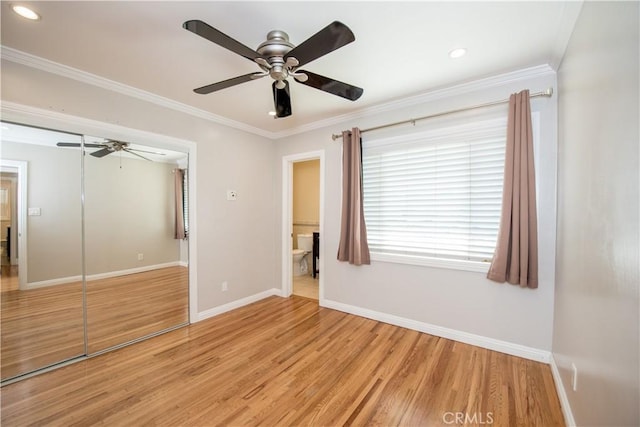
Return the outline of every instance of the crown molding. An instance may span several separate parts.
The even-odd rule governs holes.
[[[78,69],[43,58],[15,49],[0,44],[0,55],[2,59],[67,78],[115,92],[200,118],[219,124],[268,138],[273,139],[275,134],[270,132],[202,110],[143,90],[130,86]]]
[[[0,117],[5,121],[19,123],[27,123],[31,126],[38,126],[58,132],[80,135],[85,134],[117,139],[134,140],[139,143],[153,145],[163,148],[184,152],[189,152],[195,150],[196,146],[195,142],[166,135],[162,135],[143,130],[130,128],[115,124],[103,122],[91,119],[8,101],[2,101],[0,105]]]
[[[328,127],[348,121],[352,121],[400,109],[428,103],[440,99],[458,96],[485,89],[503,86],[513,82],[524,81],[533,78],[557,74],[549,64],[545,64],[483,78],[425,92],[415,95],[361,109],[354,112],[345,114],[276,133],[274,138],[282,138],[314,130]]]
[[[560,16],[560,23],[559,28],[553,47],[552,59],[550,64],[554,70],[558,70],[563,58],[582,8],[584,2],[581,0],[563,2],[563,7]]]
[[[427,103],[440,99],[462,95],[472,92],[489,88],[498,87],[510,83],[548,75],[555,75],[555,71],[549,64],[545,64],[483,78],[425,92],[415,95],[363,108],[350,113],[336,116],[278,132],[271,132],[233,120],[127,85],[90,73],[11,48],[1,45],[0,57],[6,60],[122,94],[226,126],[274,140],[319,129],[330,127],[338,124],[392,111]],[[567,20],[577,16],[579,9],[571,8],[567,13]],[[570,35],[563,35],[560,39],[568,41]]]

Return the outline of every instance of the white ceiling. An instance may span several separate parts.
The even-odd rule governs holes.
[[[39,22],[29,22],[11,12],[9,2],[1,1],[2,45],[142,90],[238,123],[271,133],[283,132],[432,90],[483,77],[543,64],[558,66],[582,3],[545,1],[525,2],[274,2],[149,1],[129,2],[54,1],[24,2],[43,16]],[[310,71],[364,88],[364,94],[358,101],[352,102],[300,84],[291,83],[293,116],[276,120],[267,115],[273,104],[269,77],[205,95],[194,94],[193,88],[260,70],[256,64],[183,29],[181,24],[188,19],[200,19],[255,50],[271,29],[285,30],[294,44],[299,44],[336,19],[349,26],[357,38],[354,42],[312,62],[304,67]],[[467,47],[468,55],[452,61],[447,53],[455,47]]]

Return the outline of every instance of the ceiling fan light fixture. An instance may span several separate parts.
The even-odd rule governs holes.
[[[40,15],[31,9],[25,6],[19,5],[13,5],[12,10],[17,14],[26,19],[36,21],[40,19]]]
[[[449,56],[452,60],[453,59],[459,58],[463,56],[467,53],[467,49],[465,48],[457,48],[452,50],[449,52]]]
[[[276,88],[279,89],[284,89],[286,85],[283,80],[278,80],[276,83]]]

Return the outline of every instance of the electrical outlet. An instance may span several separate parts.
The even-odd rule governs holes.
[[[577,383],[578,371],[576,366],[573,362],[572,364],[572,387],[573,391],[577,391]]]
[[[229,282],[226,281],[222,282],[222,286],[221,287],[222,291],[228,291],[228,283]]]
[[[144,257],[143,253],[138,253],[137,257],[139,261],[144,259]]]

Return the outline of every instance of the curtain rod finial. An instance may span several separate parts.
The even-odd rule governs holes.
[[[341,135],[332,134],[332,136],[331,136],[333,141],[334,141],[341,137]]]
[[[550,87],[546,89],[544,93],[545,93],[545,95],[550,97],[551,96],[553,95],[553,89],[554,88]]]

